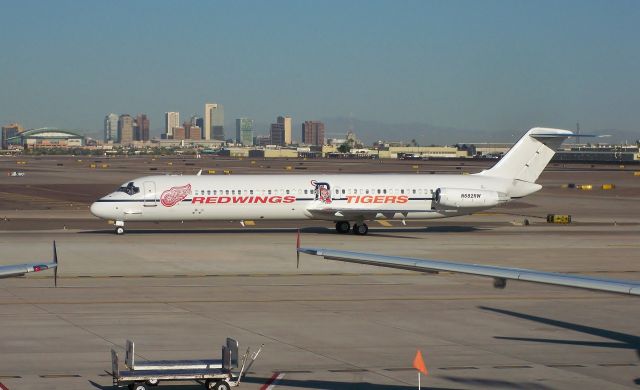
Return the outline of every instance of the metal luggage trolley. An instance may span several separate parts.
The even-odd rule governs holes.
[[[135,346],[133,341],[127,340],[125,356],[125,370],[120,369],[118,354],[115,350],[111,348],[112,370],[113,384],[118,387],[127,386],[131,390],[147,390],[149,386],[156,386],[162,381],[203,381],[206,389],[225,390],[239,386],[242,378],[258,356],[262,349],[263,345],[253,354],[248,347],[240,362],[238,351],[238,343],[235,339],[227,338],[226,343],[222,348],[222,360],[168,360],[135,362]],[[233,368],[240,368],[237,375],[232,372]]]

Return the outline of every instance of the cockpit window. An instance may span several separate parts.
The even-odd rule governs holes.
[[[117,192],[123,192],[129,195],[133,195],[139,193],[139,187],[135,186],[133,182],[130,182],[126,185],[128,186],[123,186],[118,188]]]

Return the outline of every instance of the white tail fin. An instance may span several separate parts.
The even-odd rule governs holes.
[[[534,183],[538,178],[555,153],[555,151],[566,138],[573,135],[572,131],[558,129],[546,128],[532,128],[513,146],[503,158],[490,169],[482,172],[479,174],[486,176],[507,178],[517,180]]]

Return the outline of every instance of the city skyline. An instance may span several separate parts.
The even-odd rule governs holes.
[[[17,2],[5,5],[6,12],[14,16],[3,23],[2,51],[9,54],[0,64],[0,123],[21,122],[26,128],[57,127],[102,134],[105,113],[145,112],[150,118],[152,136],[161,132],[164,112],[202,115],[202,104],[215,101],[225,106],[225,138],[232,138],[235,118],[254,118],[256,134],[266,134],[276,114],[287,111],[299,124],[308,118],[325,121],[328,132],[348,131],[350,121],[367,127],[353,129],[367,142],[379,137],[372,129],[386,125],[395,138],[418,138],[428,130],[450,129],[472,135],[521,133],[536,125],[574,129],[578,120],[585,132],[603,132],[628,137],[638,130],[636,109],[640,104],[640,79],[636,74],[640,53],[635,49],[640,3],[631,1],[503,2],[499,1],[446,3],[422,1],[389,2],[373,0],[367,3],[274,1],[268,4],[249,2],[154,2],[78,4],[72,1],[44,2],[35,7]],[[178,37],[165,24],[176,13],[192,21]],[[167,53],[197,53],[197,61],[172,61]],[[241,15],[251,30],[234,29],[233,15]],[[119,48],[118,60],[103,56],[104,48]],[[273,17],[287,11],[289,23],[272,24]],[[319,24],[319,29],[307,29],[309,24]],[[105,18],[116,12],[121,18]],[[24,28],[22,20],[29,20],[29,28]],[[138,15],[146,15],[141,25]]]

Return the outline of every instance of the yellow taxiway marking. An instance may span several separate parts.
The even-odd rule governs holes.
[[[387,227],[392,227],[393,225],[387,221],[383,220],[378,220],[377,222],[381,225]]]

